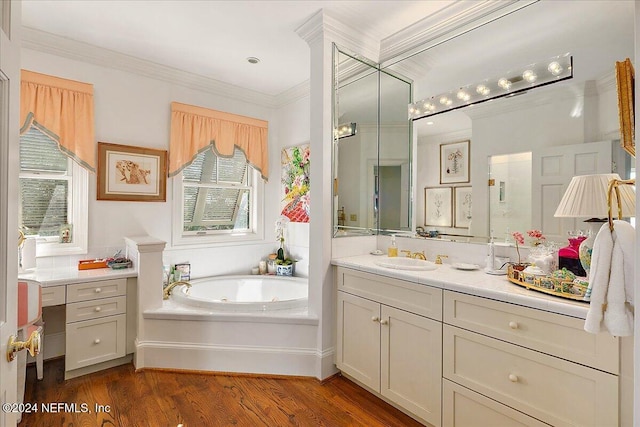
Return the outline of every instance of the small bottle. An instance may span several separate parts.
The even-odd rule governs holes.
[[[495,247],[493,239],[493,237],[491,237],[488,246],[488,252],[486,262],[486,270],[491,271],[495,270]]]
[[[398,255],[398,249],[396,244],[395,235],[391,235],[391,243],[388,249],[388,257],[397,257]]]

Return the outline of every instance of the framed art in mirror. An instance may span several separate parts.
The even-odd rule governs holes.
[[[618,102],[618,109],[620,126],[621,144],[622,148],[635,158],[634,100],[634,69],[629,57],[624,60],[616,62],[616,75]]]
[[[97,200],[126,201],[166,201],[167,155],[167,151],[147,148],[98,142]]]
[[[452,187],[436,187],[428,188],[425,188],[425,226],[429,226],[452,227]]]
[[[470,140],[453,143],[440,144],[440,184],[461,183],[466,183],[470,181],[470,152],[469,150]]]
[[[453,198],[454,202],[454,221],[453,228],[469,228],[472,220],[472,186],[460,186],[453,189],[454,194]]]

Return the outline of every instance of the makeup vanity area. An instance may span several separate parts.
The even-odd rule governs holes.
[[[136,284],[137,271],[133,268],[114,270],[107,268],[88,270],[79,270],[75,266],[67,268],[46,268],[20,274],[19,279],[35,280],[42,285],[42,294],[43,319],[45,323],[45,358],[65,356],[65,380],[130,362],[135,348],[134,343],[136,332],[135,326],[137,309]]]

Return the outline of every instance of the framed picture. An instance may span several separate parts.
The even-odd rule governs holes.
[[[618,107],[620,127],[621,145],[631,156],[635,157],[635,140],[634,117],[634,69],[629,57],[624,61],[620,62],[616,62],[616,75],[618,102]]]
[[[425,216],[424,225],[429,226],[452,227],[452,187],[433,187],[431,188],[425,188]]]
[[[465,183],[470,181],[470,160],[469,162],[470,152],[469,150],[470,140],[460,142],[444,144],[440,145],[440,184],[459,183]]]
[[[454,228],[469,228],[472,218],[472,186],[465,186],[463,187],[454,187]]]
[[[282,184],[281,209],[281,214],[287,217],[292,222],[309,223],[310,199],[310,143],[304,144],[282,149],[281,154],[281,180]]]
[[[98,145],[97,200],[128,201],[166,201],[167,151],[99,142]]]

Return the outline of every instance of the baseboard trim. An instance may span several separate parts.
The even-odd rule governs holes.
[[[312,377],[318,378],[316,371],[318,365],[322,359],[321,355],[314,349],[293,348],[230,346],[221,346],[190,343],[189,344],[152,341],[136,341],[135,370],[155,369],[190,371],[223,372],[237,374],[270,375]]]

